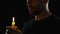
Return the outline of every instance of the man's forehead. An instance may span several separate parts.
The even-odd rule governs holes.
[[[38,1],[44,1],[44,0],[38,0]],[[31,1],[31,0],[27,0],[27,1]],[[36,0],[37,1],[37,0]]]
[[[34,1],[42,1],[40,2],[45,1],[50,1],[48,0],[27,0],[27,2]]]
[[[43,0],[34,0],[37,1],[45,1]],[[29,1],[33,1],[31,0],[27,0],[27,2]]]

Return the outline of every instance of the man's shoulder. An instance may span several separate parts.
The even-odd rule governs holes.
[[[60,20],[54,15],[49,16],[46,20],[47,21],[51,23],[60,23]]]

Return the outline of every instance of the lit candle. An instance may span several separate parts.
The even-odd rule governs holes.
[[[12,18],[12,22],[11,26],[6,26],[6,30],[5,34],[11,34],[9,33],[14,34],[18,34],[16,33],[21,34],[22,34],[21,30],[15,25],[15,17]]]
[[[12,19],[12,25],[11,25],[13,29],[15,26],[15,20],[14,22],[15,18],[14,16]]]
[[[15,20],[14,22],[15,18],[13,16],[12,22],[12,26],[15,26]]]

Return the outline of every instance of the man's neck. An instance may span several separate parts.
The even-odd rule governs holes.
[[[52,15],[49,11],[45,10],[43,10],[39,15],[35,15],[35,20],[38,21],[42,20],[50,16],[51,15]]]

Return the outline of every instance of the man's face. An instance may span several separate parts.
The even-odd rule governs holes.
[[[45,3],[41,0],[42,1],[38,0],[27,0],[27,5],[30,15],[38,15],[36,14],[41,13],[42,9],[43,11],[44,5]]]

